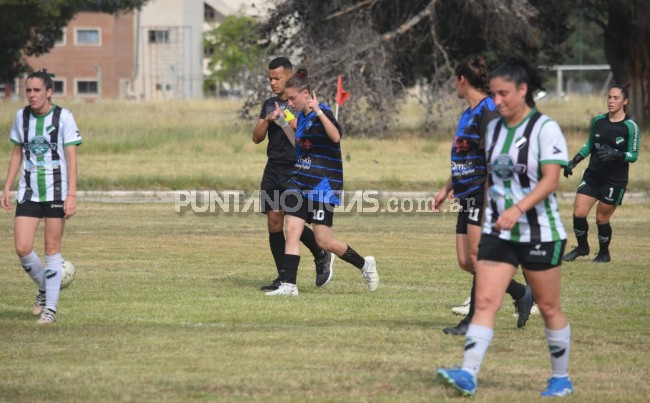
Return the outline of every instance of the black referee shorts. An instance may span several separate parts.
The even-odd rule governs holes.
[[[293,164],[289,165],[273,162],[269,160],[266,165],[260,187],[260,208],[262,213],[266,213],[269,211],[281,211],[281,195],[286,190],[287,184],[291,176],[294,166]]]

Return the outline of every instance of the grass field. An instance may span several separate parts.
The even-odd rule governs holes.
[[[443,401],[455,395],[433,381],[434,367],[461,363],[463,338],[445,336],[440,329],[459,320],[448,309],[463,300],[469,289],[469,277],[456,267],[453,232],[455,220],[453,214],[423,215],[342,216],[336,219],[336,234],[362,253],[376,255],[382,284],[375,294],[368,293],[359,272],[338,260],[333,281],[323,289],[314,288],[312,259],[305,257],[299,274],[299,298],[267,297],[257,288],[274,276],[265,235],[265,218],[260,215],[178,215],[169,204],[121,204],[83,203],[78,214],[67,226],[64,255],[77,266],[77,277],[70,288],[62,292],[58,324],[39,328],[30,313],[35,287],[20,268],[11,245],[12,214],[0,214],[2,243],[0,255],[0,401],[9,401],[307,401],[377,401],[392,402]],[[645,230],[650,224],[650,205],[630,204],[616,213],[612,249],[614,263],[598,266],[586,260],[564,265],[563,304],[572,324],[571,373],[577,389],[570,402],[640,402],[648,400],[650,371],[649,283],[646,246],[650,240]],[[498,319],[495,338],[481,372],[476,402],[535,401],[550,372],[540,316],[533,317],[525,329],[516,330],[511,303],[506,303]],[[564,217],[571,213],[565,204]]]
[[[469,293],[469,277],[456,266],[453,214],[340,215],[335,217],[337,237],[350,243],[359,253],[376,255],[381,281],[378,292],[370,294],[357,270],[337,260],[333,282],[318,290],[313,284],[313,264],[303,248],[298,298],[269,298],[257,289],[275,276],[266,236],[266,218],[260,214],[176,214],[173,203],[90,203],[81,196],[78,214],[67,223],[63,254],[77,266],[77,278],[71,287],[62,292],[57,325],[39,328],[30,313],[35,287],[20,267],[13,248],[13,211],[0,214],[0,402],[64,401],[69,402],[108,401],[263,401],[394,402],[445,401],[456,396],[433,380],[435,367],[462,363],[462,338],[445,336],[441,329],[460,320],[449,311]],[[130,103],[66,104],[74,113],[86,142],[80,149],[80,190],[147,189],[257,189],[265,161],[265,145],[256,146],[249,140],[254,122],[239,120],[233,103],[209,101],[178,103]],[[594,265],[585,259],[564,266],[563,304],[572,324],[571,374],[577,389],[570,402],[645,402],[650,391],[650,294],[650,273],[647,268],[650,218],[650,203],[625,203],[613,218],[612,264]],[[436,191],[447,177],[451,127],[426,135],[416,132],[420,110],[407,108],[392,137],[382,140],[344,137],[346,189]],[[499,315],[495,338],[481,370],[477,402],[536,402],[550,372],[541,318],[534,316],[524,330],[517,329],[509,301]],[[602,110],[603,98],[539,105],[563,125],[573,155],[584,140],[590,116]],[[650,149],[643,139],[640,160],[633,165],[628,193],[650,191]],[[18,104],[0,103],[0,133],[8,133]],[[6,169],[11,145],[0,140],[0,169]],[[562,191],[575,192],[580,174],[562,182]],[[564,225],[570,226],[571,199],[562,202]],[[597,243],[592,213],[590,241]],[[42,254],[42,231],[37,237],[36,250]]]

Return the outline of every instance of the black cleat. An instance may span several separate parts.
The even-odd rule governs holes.
[[[464,336],[467,332],[468,328],[472,318],[467,316],[461,320],[455,327],[448,327],[443,329],[443,333],[453,335]]]
[[[278,289],[281,283],[280,278],[278,277],[269,285],[262,286],[260,289],[260,290],[265,291],[274,291]]]
[[[567,261],[573,261],[578,257],[582,256],[586,256],[588,255],[590,251],[588,247],[585,249],[578,247],[574,247],[573,250],[563,256],[562,260]]]
[[[324,250],[324,256],[318,259],[315,259],[316,273],[315,285],[318,287],[321,287],[325,285],[331,280],[333,273],[333,264],[335,259],[335,255],[330,252]]]
[[[533,304],[532,293],[530,287],[526,286],[526,290],[525,295],[521,298],[515,301],[516,308],[518,313],[517,328],[523,328],[526,324],[529,318]]]
[[[601,250],[593,260],[593,262],[598,263],[607,263],[611,261],[611,257],[609,253],[607,252],[602,252]]]

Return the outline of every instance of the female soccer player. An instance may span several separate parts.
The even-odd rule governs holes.
[[[295,152],[294,148],[285,135],[281,126],[275,123],[276,116],[271,114],[278,106],[289,112],[287,101],[284,91],[286,81],[293,75],[293,65],[287,57],[277,57],[268,64],[268,77],[271,89],[275,95],[264,102],[256,125],[253,132],[253,142],[259,145],[268,136],[267,154],[268,158],[261,183],[261,209],[267,216],[267,224],[269,235],[269,244],[276,266],[278,276],[271,284],[260,287],[264,291],[276,290],[280,284],[279,274],[281,269],[285,246],[285,236],[283,231],[284,213],[280,206],[281,196],[285,189],[295,163]],[[324,251],[318,246],[311,228],[307,227],[303,231],[301,240],[313,255],[316,268],[316,286],[324,286],[332,278],[334,256]],[[289,126],[285,119],[281,124]],[[295,118],[292,123],[295,129]]]
[[[345,243],[333,238],[332,231],[334,207],[340,204],[340,198],[343,187],[343,170],[340,145],[341,130],[329,106],[318,101],[315,91],[311,91],[307,77],[308,73],[306,69],[300,69],[286,82],[284,93],[288,100],[289,105],[299,112],[296,132],[294,136],[287,134],[290,140],[295,146],[297,161],[283,197],[285,216],[286,243],[282,269],[280,275],[281,283],[278,290],[267,292],[267,295],[281,295],[298,296],[298,290],[296,285],[297,271],[300,259],[300,238],[306,223],[311,222],[318,245],[358,268],[364,277],[370,292],[376,291],[379,281],[375,260],[373,256],[362,257]],[[278,107],[274,112],[273,117],[281,119],[282,110]]]
[[[600,250],[593,261],[600,263],[610,262],[609,245],[611,241],[612,229],[609,221],[617,206],[621,205],[628,181],[629,173],[629,164],[637,161],[639,146],[639,127],[626,113],[626,107],[629,101],[627,88],[623,85],[617,84],[609,90],[607,98],[608,113],[598,115],[592,119],[590,136],[584,145],[564,169],[564,176],[568,178],[577,164],[591,154],[590,160],[576,194],[573,215],[573,228],[579,245],[564,256],[563,261],[574,261],[577,257],[589,255],[590,250],[588,239],[588,228],[587,215],[597,201],[596,220]]]
[[[541,88],[542,81],[537,70],[521,59],[511,59],[490,74],[490,87],[495,104],[502,118],[491,122],[487,128],[486,147],[490,172],[483,232],[480,243],[476,268],[476,306],[474,316],[466,334],[462,369],[439,368],[436,373],[442,382],[467,396],[475,395],[477,386],[477,375],[485,354],[491,342],[496,315],[501,306],[503,295],[517,268],[521,264],[543,318],[550,354],[552,375],[542,396],[565,396],[574,390],[568,375],[568,359],[570,344],[570,330],[569,323],[560,306],[561,258],[566,241],[566,234],[562,225],[554,192],[558,186],[561,167],[566,165],[568,157],[565,139],[558,124],[535,109],[533,92]]]
[[[10,189],[19,171],[21,172],[14,226],[15,248],[22,266],[38,287],[32,313],[40,317],[37,322],[41,324],[55,323],[63,269],[61,249],[65,220],[76,214],[77,166],[77,146],[83,142],[75,121],[70,111],[52,104],[53,82],[45,69],[29,74],[26,80],[26,95],[29,105],[17,112],[9,138],[14,145],[10,159],[8,171],[0,203],[5,210],[10,210]],[[44,239],[45,253],[45,267],[33,249],[36,232],[42,217],[45,223]]]
[[[456,245],[458,262],[461,268],[473,275],[473,281],[468,314],[454,327],[443,328],[444,333],[455,335],[465,335],[475,309],[475,291],[474,270],[476,262],[480,237],[484,202],[485,180],[487,173],[487,166],[485,156],[485,131],[489,122],[498,116],[494,103],[488,95],[487,69],[484,60],[479,57],[471,57],[457,64],[455,68],[457,96],[467,101],[468,107],[461,115],[451,149],[451,175],[443,188],[439,191],[434,200],[434,211],[439,211],[440,207],[452,192],[462,206],[462,210],[458,216],[456,228]],[[518,327],[524,327],[530,314],[532,305],[532,295],[528,287],[517,282],[513,279],[506,290],[512,297],[518,309]]]

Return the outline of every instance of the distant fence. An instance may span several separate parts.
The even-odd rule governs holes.
[[[610,65],[606,64],[597,64],[593,65],[562,65],[548,66],[547,69],[556,71],[557,78],[556,87],[556,94],[561,97],[565,96],[564,87],[564,71],[610,71],[607,78],[604,83],[602,88],[602,92],[605,92],[609,86],[613,78]]]

